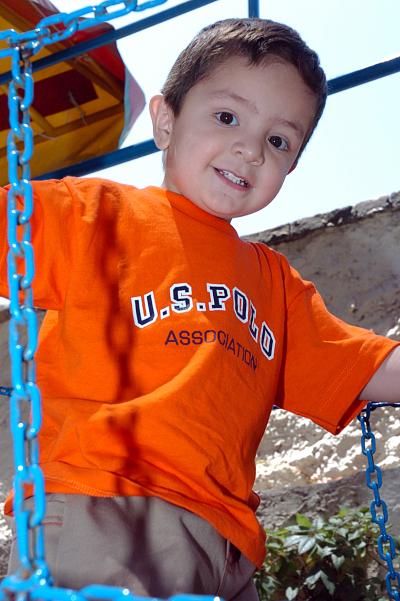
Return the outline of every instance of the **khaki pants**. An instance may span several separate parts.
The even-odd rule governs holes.
[[[209,523],[188,511],[168,503],[156,497],[122,497],[102,498],[69,494],[46,494],[47,508],[45,522],[46,557],[56,586],[78,589],[96,583],[129,588],[134,595],[165,598],[178,593],[217,595],[228,601],[257,601],[258,597],[252,579],[254,565],[216,531]],[[14,572],[18,564],[16,546],[13,542],[8,573]]]

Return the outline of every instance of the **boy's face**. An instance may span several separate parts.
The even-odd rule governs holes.
[[[215,70],[208,78],[200,81],[187,93],[180,113],[176,118],[161,96],[153,97],[150,107],[153,121],[155,141],[160,149],[166,150],[164,187],[185,196],[198,206],[209,213],[229,221],[233,218],[256,212],[269,204],[277,194],[290,170],[294,167],[297,155],[313,121],[316,103],[315,98],[294,67],[277,59],[261,66],[248,66],[246,58],[232,57]]]

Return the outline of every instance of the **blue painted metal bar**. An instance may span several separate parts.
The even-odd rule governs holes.
[[[40,176],[36,179],[60,178],[69,175],[79,176],[86,175],[98,170],[103,169],[156,152],[157,148],[152,140],[147,141],[118,150],[112,152],[90,160],[86,161]],[[328,85],[328,94],[334,94],[347,89],[396,73],[400,71],[400,57],[397,57],[339,77],[329,80]]]
[[[55,53],[33,62],[32,67],[33,72],[43,69],[59,62],[64,61],[83,54],[88,51],[115,41],[174,18],[196,9],[218,1],[220,0],[190,0],[179,5],[157,13],[151,16],[116,30],[114,30],[90,40],[76,44],[68,49]],[[0,75],[0,85],[7,83],[11,80],[11,71]]]
[[[359,85],[367,83],[386,76],[394,74],[400,71],[400,56],[399,56],[353,72],[338,77],[330,80],[328,83],[328,94],[334,94],[346,90]]]
[[[260,16],[259,11],[259,0],[248,0],[248,13],[249,17],[258,17]]]
[[[59,179],[68,175],[76,177],[89,174],[99,170],[107,168],[157,152],[158,150],[153,140],[148,140],[134,145],[105,154],[95,158],[91,159],[51,172],[36,177],[37,180],[42,180],[54,178]]]

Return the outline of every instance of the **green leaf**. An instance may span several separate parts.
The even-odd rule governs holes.
[[[345,557],[341,555],[342,556],[338,556],[334,554],[331,555],[332,563],[336,569],[337,571],[345,561]]]
[[[312,527],[312,523],[305,515],[298,513],[296,513],[296,521],[299,526],[306,528],[310,528]]]
[[[282,542],[268,542],[267,540],[267,548],[271,550],[278,550],[282,548]]]
[[[334,550],[335,549],[329,546],[325,547],[320,547],[319,545],[318,549],[318,553],[319,557],[324,558],[332,555]]]
[[[291,601],[297,597],[299,590],[298,588],[294,588],[288,587],[285,592],[285,595],[288,601]]]
[[[330,518],[329,517],[328,523],[329,521],[329,524],[336,526],[340,525],[342,522],[343,521],[339,519],[335,516],[334,516]]]
[[[269,578],[268,577],[267,581],[261,583],[261,590],[269,594],[274,593],[278,585],[278,583]]]
[[[305,579],[304,583],[305,583],[307,587],[311,589],[314,588],[315,588],[316,583],[321,579],[322,571],[320,570],[314,574]]]
[[[319,530],[323,528],[325,524],[325,523],[324,519],[320,516],[318,516],[313,522],[313,526],[317,529]]]
[[[304,540],[300,541],[298,545],[298,552],[300,555],[306,553],[312,549],[316,544],[316,542],[315,538],[311,537],[304,537]]]
[[[276,599],[291,601],[318,599],[317,601],[338,599],[345,601],[384,601],[381,576],[374,578],[375,567],[371,573],[375,553],[374,549],[377,527],[370,525],[370,517],[367,511],[346,509],[327,519],[320,518],[313,520],[310,529],[308,518],[299,513],[295,522],[273,531],[267,531],[267,557],[264,565],[255,580],[261,601]],[[273,576],[276,580],[268,581],[268,576]],[[286,598],[284,591],[288,586]]]
[[[284,543],[285,548],[288,548],[293,546],[297,546],[300,542],[302,540],[305,538],[309,538],[307,536],[303,535],[293,535],[288,537],[287,537]]]
[[[326,573],[321,571],[321,579],[323,583],[327,589],[332,597],[335,590],[335,585],[328,577]]]

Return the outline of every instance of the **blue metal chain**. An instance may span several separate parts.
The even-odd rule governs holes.
[[[10,404],[10,417],[14,446],[15,473],[14,478],[14,510],[20,566],[16,573],[5,578],[0,584],[0,601],[10,598],[24,599],[78,601],[101,599],[113,601],[139,601],[128,590],[98,585],[92,585],[80,591],[54,588],[45,558],[44,533],[42,522],[45,512],[45,494],[43,473],[39,465],[38,435],[41,424],[41,397],[36,381],[36,369],[34,357],[37,346],[38,332],[37,320],[33,302],[32,282],[35,273],[30,220],[33,210],[33,194],[30,182],[30,161],[33,151],[33,138],[29,110],[33,100],[33,82],[30,58],[44,46],[65,39],[77,31],[120,16],[160,5],[168,0],[154,0],[146,2],[107,0],[98,6],[80,10],[68,15],[63,13],[43,19],[35,30],[18,34],[13,29],[0,33],[0,40],[7,40],[9,47],[0,52],[0,57],[10,57],[13,78],[9,87],[9,107],[10,129],[7,144],[10,188],[8,194],[8,278],[10,297],[10,326],[9,347],[11,358],[11,374],[12,384]],[[218,598],[202,596],[179,595],[170,599],[176,601],[212,601]],[[26,492],[33,496],[33,510],[28,509],[24,502]],[[108,10],[122,4],[123,8],[112,12]],[[82,21],[89,13],[95,16]],[[6,393],[10,390],[2,387],[1,392]]]
[[[380,533],[377,541],[377,545],[379,557],[387,564],[387,574],[385,579],[387,591],[390,599],[400,601],[400,573],[394,569],[393,561],[396,557],[396,545],[394,539],[387,531],[386,525],[388,521],[388,508],[380,493],[382,485],[382,470],[374,461],[374,455],[376,451],[376,439],[371,427],[370,420],[370,415],[376,408],[388,406],[395,407],[400,407],[399,403],[368,403],[366,407],[358,416],[362,431],[361,446],[363,455],[367,457],[366,480],[368,488],[373,491],[374,498],[371,503],[370,507],[372,522],[378,525],[380,529]]]
[[[79,30],[81,31],[99,24],[128,14],[132,12],[139,12],[162,5],[168,0],[148,0],[141,3],[137,0],[106,0],[95,6],[91,6],[69,13],[59,13],[42,19],[33,30],[17,34],[13,29],[0,32],[0,40],[6,40],[10,47],[18,46],[23,47],[25,51],[31,51],[34,55],[45,45],[59,42],[68,38]],[[10,49],[0,50],[0,59],[10,55]]]
[[[8,278],[10,297],[9,347],[11,358],[12,393],[10,403],[10,420],[14,443],[15,474],[14,479],[14,506],[21,576],[27,578],[33,575],[39,579],[48,579],[48,571],[44,559],[44,535],[41,523],[44,513],[44,481],[42,472],[38,465],[39,456],[37,435],[41,424],[40,392],[36,384],[34,355],[37,345],[37,320],[33,305],[32,282],[34,274],[34,262],[30,222],[33,204],[29,162],[33,151],[33,140],[29,111],[33,98],[33,83],[29,53],[16,45],[11,52],[13,79],[10,83],[9,98],[10,131],[8,137],[7,151],[9,164],[9,179],[11,186],[8,193]],[[24,499],[26,490],[32,486],[35,509],[31,512],[26,509]]]

